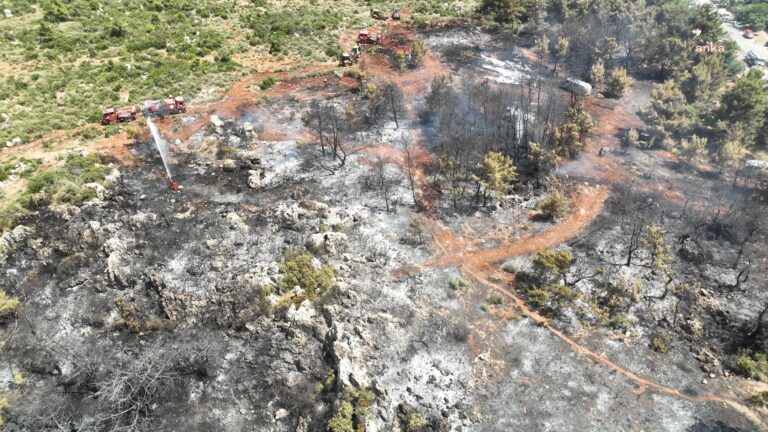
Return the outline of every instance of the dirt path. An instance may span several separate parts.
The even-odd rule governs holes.
[[[717,170],[708,163],[697,163],[695,169],[679,172],[669,166],[679,164],[680,160],[676,155],[664,150],[642,150],[634,149],[626,152],[620,148],[621,139],[626,130],[633,128],[638,129],[644,127],[644,123],[638,115],[638,110],[650,102],[650,83],[635,83],[621,99],[598,98],[592,97],[584,100],[584,109],[599,122],[589,143],[577,159],[568,162],[560,166],[557,173],[578,179],[609,185],[626,185],[637,191],[657,194],[669,202],[681,206],[688,205],[701,210],[708,209],[716,211],[709,195],[696,193],[711,189],[722,189],[711,182],[696,181],[694,171],[717,176]],[[606,150],[604,157],[598,154],[601,148]]]
[[[659,384],[623,368],[604,355],[591,350],[550,325],[547,319],[529,308],[523,300],[506,287],[514,281],[506,275],[500,278],[505,283],[490,281],[489,276],[499,277],[497,263],[512,256],[527,255],[556,246],[578,235],[599,215],[610,193],[610,188],[605,185],[626,182],[628,177],[621,158],[613,153],[600,158],[597,153],[601,147],[615,148],[620,128],[642,126],[633,108],[623,103],[633,98],[631,93],[621,101],[590,99],[584,108],[600,121],[594,136],[580,159],[566,164],[560,169],[567,175],[589,179],[598,185],[586,183],[577,185],[571,197],[570,211],[564,219],[544,232],[527,235],[492,248],[473,247],[482,240],[467,234],[457,235],[433,217],[427,219],[438,255],[421,266],[426,267],[443,267],[458,266],[462,272],[510,300],[514,309],[546,328],[575,351],[606,367],[619,373],[643,390],[647,389],[690,401],[722,403],[739,412],[761,429],[766,425],[748,408],[739,402],[712,394],[690,396],[676,389]],[[256,104],[259,98],[291,95],[308,97],[322,95],[326,77],[319,76],[336,69],[334,65],[320,65],[289,72],[261,73],[236,82],[220,101],[191,107],[188,114],[197,118],[175,131],[164,131],[169,140],[187,140],[210,122],[209,116],[215,114],[226,117],[235,117]],[[406,109],[411,122],[417,122],[414,100],[426,93],[433,77],[451,70],[433,54],[427,53],[422,68],[412,71],[396,71],[391,68],[386,56],[364,54],[360,66],[368,76],[375,76],[377,81],[392,80],[402,88],[406,102]],[[429,217],[435,213],[438,194],[428,180],[425,167],[434,162],[419,128],[414,126],[410,129],[412,169],[420,203]],[[121,163],[130,163],[132,158],[126,146],[127,136],[122,133],[110,138],[93,140],[84,147],[95,150],[104,150],[116,156]],[[27,157],[44,157],[51,160],[67,146],[48,152],[43,147],[43,142],[74,135],[84,128],[49,133],[44,139],[18,148]],[[390,144],[381,144],[366,150],[367,155],[384,157],[407,172],[408,166],[404,149]],[[398,50],[414,40],[413,32],[398,24],[392,24],[388,30],[389,46],[385,41],[385,48]],[[275,76],[280,82],[269,90],[261,91],[252,88],[268,76]],[[341,79],[341,86],[350,86],[355,84]],[[306,93],[307,88],[315,88],[311,95]],[[648,181],[640,187],[651,187]]]
[[[428,168],[435,163],[434,157],[429,150],[419,122],[416,101],[427,93],[433,79],[440,75],[448,75],[452,70],[434,53],[427,51],[419,68],[401,71],[393,69],[390,64],[388,55],[372,54],[363,53],[359,67],[377,83],[392,82],[398,85],[403,93],[406,115],[411,124],[408,130],[408,138],[410,145],[411,167],[408,166],[407,154],[404,148],[387,143],[380,144],[366,151],[367,154],[381,156],[391,163],[396,164],[406,175],[409,171],[414,178],[416,200],[419,208],[430,216],[435,215],[440,193],[430,182],[426,173]],[[416,38],[415,32],[399,23],[389,21],[386,27],[382,48],[386,50],[405,52],[409,50]]]
[[[188,115],[192,115],[198,117],[192,123],[187,124],[175,131],[164,131],[169,139],[185,141],[204,127],[210,123],[210,115],[216,115],[227,118],[237,117],[243,114],[246,109],[255,107],[261,97],[287,97],[303,88],[312,87],[322,88],[327,77],[318,76],[331,72],[336,69],[335,65],[324,64],[285,72],[265,72],[250,76],[235,83],[223,96],[220,100],[208,104],[192,106],[188,111]],[[267,90],[253,89],[269,76],[276,78],[278,83]],[[350,80],[342,80],[343,85],[349,86],[354,85]],[[318,94],[322,95],[322,91],[314,93],[316,98]],[[302,81],[300,85],[296,83]]]
[[[479,283],[492,289],[511,301],[516,309],[539,325],[548,329],[551,333],[571,347],[575,351],[608,368],[620,374],[638,386],[638,393],[650,389],[659,393],[694,402],[713,402],[720,403],[731,408],[745,417],[759,429],[764,430],[768,427],[752,410],[745,405],[732,399],[709,393],[699,396],[692,396],[677,389],[659,384],[649,379],[644,378],[622,367],[614,362],[604,354],[596,352],[579,343],[551,325],[548,319],[533,311],[527,306],[525,302],[510,290],[500,283],[492,281],[491,275],[499,276],[498,272],[494,273],[491,267],[481,265],[474,263],[468,263],[461,266],[462,271]],[[508,275],[504,280],[508,285],[514,282]]]
[[[454,246],[471,244],[469,240],[454,234],[444,227],[439,221],[430,220],[430,229],[437,243],[445,243],[446,247],[437,246],[439,250],[451,252],[442,254],[424,264],[428,267],[446,267],[458,265],[473,267],[491,266],[509,257],[532,254],[538,251],[557,246],[574,237],[587,227],[602,211],[603,205],[609,195],[609,189],[604,186],[579,185],[571,196],[571,211],[564,219],[550,229],[541,233],[530,234],[513,241],[505,243],[496,247],[484,249],[468,249],[464,248],[457,250]]]
[[[546,231],[527,235],[491,248],[479,248],[475,246],[485,240],[471,235],[454,233],[430,213],[427,224],[432,235],[437,256],[417,267],[448,267],[455,266],[478,283],[488,287],[510,300],[512,305],[501,312],[504,317],[522,314],[544,327],[575,351],[620,374],[638,386],[640,392],[649,389],[659,393],[694,402],[716,402],[729,407],[742,415],[761,430],[767,426],[752,410],[738,401],[713,394],[691,396],[679,390],[640,376],[622,367],[603,354],[593,351],[552,326],[547,319],[529,308],[525,302],[507,287],[515,281],[507,275],[499,275],[498,263],[510,257],[528,255],[544,249],[555,247],[573,238],[589,226],[593,220],[599,216],[610,193],[610,185],[629,182],[630,178],[625,167],[623,158],[614,152],[609,152],[607,156],[598,156],[599,148],[614,149],[618,147],[621,132],[623,128],[641,128],[644,122],[637,116],[638,100],[634,87],[621,101],[602,99],[590,99],[584,108],[599,122],[594,135],[581,157],[575,161],[564,164],[560,169],[567,175],[590,180],[598,184],[582,183],[577,185],[571,196],[570,211],[564,219]],[[376,150],[403,168],[403,150],[381,145]],[[415,118],[412,101],[420,91],[426,91],[426,86],[418,87],[404,87],[405,99],[410,102],[409,113]],[[419,163],[434,161],[423,156],[425,146],[415,132],[413,141],[419,145]],[[417,182],[422,195],[432,187],[427,181]],[[640,187],[650,190],[659,190],[649,182],[641,182]],[[419,178],[426,179],[423,165],[419,165]],[[432,77],[440,69],[433,66]],[[667,191],[666,196],[676,197]]]

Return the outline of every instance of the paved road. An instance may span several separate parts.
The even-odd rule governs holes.
[[[738,47],[742,58],[751,50],[752,50],[763,58],[768,60],[768,47],[761,43],[759,43],[754,39],[748,39],[743,36],[743,30],[738,28],[732,23],[724,23],[722,25],[723,29],[730,38],[735,41]],[[711,4],[711,0],[696,0],[697,4]],[[715,7],[719,7],[716,4]]]
[[[764,44],[758,43],[756,39],[748,39],[742,36],[743,30],[736,28],[732,23],[723,23],[722,27],[727,33],[738,45],[742,57],[746,55],[751,50],[752,50],[764,59],[768,59],[768,48]]]

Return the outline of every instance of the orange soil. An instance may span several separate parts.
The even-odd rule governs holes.
[[[388,55],[362,53],[359,68],[370,78],[379,83],[392,81],[397,84],[401,89],[405,103],[406,114],[412,123],[418,122],[414,101],[417,95],[425,95],[433,79],[439,75],[450,74],[450,68],[431,52],[427,52],[420,67],[414,70],[397,71],[391,68]],[[425,169],[435,161],[428,149],[421,130],[417,127],[411,127],[409,140],[412,162],[411,168],[415,183],[418,206],[428,214],[435,214],[439,192],[429,183]],[[414,31],[399,23],[388,21],[381,48],[387,50],[404,51],[409,50],[416,37]],[[366,150],[366,154],[381,156],[396,164],[407,174],[408,170],[405,150],[400,147],[396,147],[391,144],[384,143]]]
[[[634,190],[657,193],[669,202],[683,206],[691,197],[685,195],[678,185],[660,179],[639,177],[633,173],[625,163],[626,159],[621,153],[615,154],[611,151],[619,149],[621,129],[642,128],[644,123],[637,114],[636,107],[631,102],[635,100],[638,89],[631,87],[622,99],[600,99],[592,97],[585,99],[583,107],[598,123],[593,135],[585,149],[576,160],[567,162],[561,166],[561,172],[596,182],[608,184],[629,184]],[[678,162],[679,158],[671,152],[664,150],[654,150],[654,154],[670,161]],[[694,168],[702,172],[713,172],[717,171],[709,163],[696,163]],[[711,202],[690,202],[693,207],[702,209],[711,208]],[[609,151],[603,156],[598,155],[600,148],[604,148]]]
[[[443,252],[437,257],[424,264],[429,267],[445,267],[459,265],[481,268],[488,268],[505,259],[514,256],[531,254],[541,250],[554,247],[574,237],[589,225],[602,211],[603,205],[609,194],[609,189],[604,186],[590,186],[585,184],[578,186],[571,196],[571,212],[560,222],[545,232],[528,234],[520,238],[493,248],[481,249],[469,249],[462,247],[469,243],[469,239],[454,234],[437,221],[430,221],[430,229],[437,244],[442,244],[437,248]]]
[[[292,92],[311,86],[322,87],[324,79],[329,77],[318,77],[307,79],[301,78],[315,74],[324,74],[335,69],[334,65],[318,65],[311,67],[291,72],[265,72],[254,75],[235,83],[230,90],[226,92],[221,100],[209,104],[192,106],[188,111],[188,115],[196,115],[197,119],[176,132],[168,133],[169,139],[185,141],[204,127],[210,122],[210,115],[218,115],[222,117],[235,117],[240,115],[248,108],[255,107],[260,97],[290,96]],[[264,91],[258,90],[252,91],[251,87],[257,87],[258,84],[269,76],[275,77],[278,81],[276,85]],[[339,80],[345,87],[350,85],[349,80]]]
[[[45,149],[42,141],[37,141],[24,145],[12,148],[12,153],[14,157],[24,157],[30,159],[42,159],[44,165],[57,159],[61,152],[65,150],[83,149],[92,152],[108,154],[122,164],[130,164],[135,160],[125,145],[130,142],[124,133],[119,133],[107,138],[99,138],[83,143],[75,140],[63,143],[52,150]],[[62,137],[66,135],[68,131],[59,131],[58,137]]]
[[[608,187],[583,184],[577,187],[571,196],[571,211],[562,222],[542,233],[529,234],[494,248],[468,248],[468,244],[478,242],[467,234],[456,235],[433,218],[428,221],[439,255],[423,265],[441,267],[458,265],[464,273],[512,300],[515,308],[546,328],[576,351],[607,367],[620,373],[643,389],[650,388],[658,392],[688,400],[719,402],[728,405],[762,427],[763,423],[747,408],[737,402],[710,394],[698,397],[689,396],[675,389],[652,382],[622,368],[604,356],[588,349],[548,324],[547,320],[528,308],[524,301],[503,285],[488,280],[483,275],[495,274],[495,264],[509,256],[530,254],[540,250],[556,246],[580,233],[600,212],[609,192]],[[169,133],[171,139],[186,140],[209,122],[208,115],[237,116],[246,108],[254,105],[260,96],[285,96],[292,93],[298,99],[317,97],[317,92],[310,94],[304,93],[308,87],[318,86],[321,94],[324,81],[298,80],[303,76],[331,71],[336,67],[329,65],[321,65],[295,72],[262,73],[237,82],[218,102],[190,107],[189,113],[198,117],[191,125],[185,125],[180,131]],[[414,71],[393,71],[386,56],[363,54],[359,67],[376,80],[392,80],[402,88],[406,102],[407,114],[415,121],[416,115],[413,103],[415,96],[425,93],[432,79],[439,74],[449,73],[450,69],[431,53],[426,54],[423,66]],[[629,114],[616,104],[602,104],[593,101],[586,109],[602,121],[596,132],[597,138],[591,142],[584,156],[591,174],[610,183],[626,180],[620,162],[613,156],[596,159],[597,148],[614,143],[618,126],[631,127],[633,122],[626,123]],[[438,194],[427,180],[423,167],[434,162],[417,127],[411,137],[414,175],[422,204],[428,215],[433,214]],[[384,48],[400,50],[414,40],[414,34],[399,23],[389,22]],[[108,139],[94,140],[90,146],[108,150],[124,163],[132,159],[125,145],[125,136],[121,134]],[[365,151],[368,156],[381,156],[407,170],[404,151],[390,144],[381,144]],[[42,143],[76,133],[80,128],[67,131],[58,131],[47,134],[44,139],[27,145],[31,153],[42,152]],[[271,74],[281,82],[266,91],[250,91],[252,87]],[[284,137],[270,128],[262,134],[263,139]],[[498,311],[506,317],[515,313],[506,309]],[[353,86],[354,82],[342,80],[342,86]]]
[[[492,274],[484,266],[477,267],[473,265],[466,264],[462,266],[463,272],[469,275],[478,282],[491,288],[511,301],[515,308],[538,324],[548,329],[551,333],[571,347],[575,351],[608,368],[620,374],[638,386],[637,393],[641,393],[648,389],[674,397],[690,401],[701,402],[715,402],[731,408],[741,414],[760,429],[765,429],[767,425],[750,408],[735,400],[710,393],[705,393],[700,396],[694,396],[684,393],[677,389],[659,384],[649,379],[644,378],[622,367],[611,360],[603,353],[596,352],[584,346],[551,325],[548,319],[529,309],[526,303],[503,284],[491,281],[488,275]],[[505,283],[510,284],[514,281],[508,275]]]
[[[546,318],[529,309],[524,301],[503,285],[489,280],[488,275],[497,275],[497,263],[512,256],[531,254],[544,249],[554,247],[578,235],[599,215],[610,193],[609,186],[582,184],[576,187],[571,197],[570,213],[559,223],[543,233],[529,234],[496,247],[482,249],[469,246],[483,240],[469,235],[457,235],[433,217],[427,219],[427,225],[433,237],[438,256],[424,263],[425,267],[458,266],[462,272],[512,300],[512,307],[547,329],[577,352],[619,373],[638,386],[640,392],[648,389],[682,399],[703,402],[708,401],[720,403],[737,411],[761,428],[765,427],[761,419],[747,407],[737,401],[711,394],[700,396],[690,396],[676,389],[653,382],[621,367],[602,354],[592,351],[550,325]],[[596,137],[587,146],[582,167],[587,169],[590,178],[609,183],[626,182],[627,176],[621,160],[611,155],[604,157],[596,156],[600,147],[613,147],[617,142],[617,136],[620,127],[640,127],[642,123],[635,113],[615,102],[607,101],[603,103],[595,101],[587,105],[587,111],[601,121],[595,133]],[[447,68],[430,54],[417,79],[409,72],[409,79],[403,79],[400,73],[394,72],[380,59],[366,59],[365,70],[385,79],[392,79],[402,86],[407,106],[407,110],[414,120],[413,97],[420,92],[425,92],[431,79],[438,74],[447,72]],[[419,132],[413,132],[412,142],[416,144],[413,160],[418,162],[417,186],[422,196],[429,195],[425,190],[433,190],[424,173],[424,167],[433,162]],[[406,170],[404,151],[389,144],[381,144],[368,150],[366,154],[385,158]],[[470,348],[476,353],[481,352],[476,336],[472,335],[469,339]],[[498,315],[504,317],[517,315],[516,311],[505,308],[498,311]],[[417,266],[397,270],[402,273],[419,270]],[[514,281],[506,275],[508,285]]]

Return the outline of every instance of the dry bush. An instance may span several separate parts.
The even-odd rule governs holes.
[[[552,191],[546,199],[539,205],[540,217],[545,220],[554,220],[565,215],[568,207],[568,201],[565,195],[559,190],[557,189]]]
[[[4,322],[15,316],[16,312],[20,303],[18,299],[8,296],[4,291],[0,290],[0,322]]]

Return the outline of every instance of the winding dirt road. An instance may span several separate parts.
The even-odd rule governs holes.
[[[417,156],[412,158],[417,194],[420,199],[429,198],[429,202],[421,202],[427,216],[427,225],[433,237],[436,256],[411,270],[440,267],[456,267],[478,284],[489,288],[511,301],[512,307],[546,329],[576,352],[603,366],[620,374],[637,386],[640,392],[647,390],[693,402],[719,403],[744,416],[759,430],[768,430],[768,425],[751,409],[739,401],[711,393],[695,396],[643,377],[621,366],[603,354],[594,351],[552,326],[549,320],[531,309],[513,290],[514,278],[498,271],[500,262],[511,257],[529,255],[545,249],[555,247],[577,236],[599,216],[610,194],[610,185],[628,182],[629,178],[621,158],[615,155],[601,157],[597,155],[601,147],[616,148],[622,128],[643,126],[641,120],[637,117],[636,106],[624,104],[614,100],[590,102],[584,108],[599,121],[595,135],[588,145],[582,157],[563,166],[564,172],[576,177],[590,179],[590,183],[576,184],[571,196],[569,214],[546,231],[527,235],[492,248],[481,248],[469,246],[480,244],[485,239],[456,234],[439,221],[435,213],[437,196],[425,173],[428,164],[432,163],[421,134],[414,128],[411,137]],[[382,143],[368,153],[385,157],[400,167],[405,173],[408,168],[403,149]],[[407,109],[412,121],[416,120],[412,98],[420,91],[426,91],[423,81],[419,86],[404,87],[406,91]],[[432,78],[446,68],[430,64]],[[656,185],[643,181],[639,188],[658,191]]]

